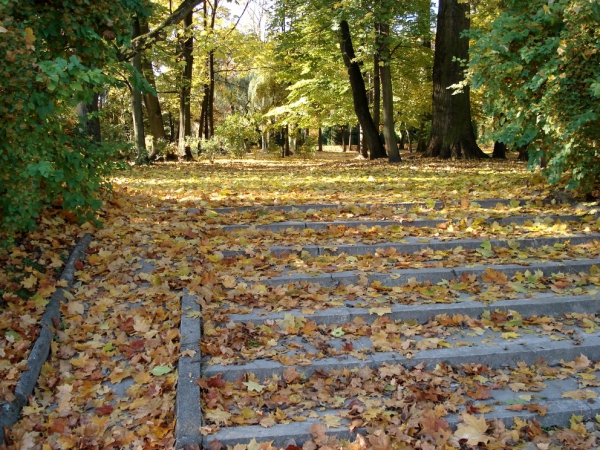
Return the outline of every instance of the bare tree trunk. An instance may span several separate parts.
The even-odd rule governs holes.
[[[182,43],[182,49],[181,54],[185,64],[182,75],[180,94],[180,103],[179,108],[180,112],[179,123],[179,132],[178,151],[179,155],[184,157],[189,160],[192,156],[190,147],[186,145],[186,138],[191,136],[191,110],[190,99],[193,64],[193,37],[190,35],[185,37]],[[191,29],[193,21],[193,14],[189,13],[184,20],[184,33],[191,33]]]
[[[477,145],[471,119],[470,98],[469,86],[465,86],[463,92],[455,95],[448,87],[464,81],[464,70],[460,62],[468,60],[469,38],[461,36],[463,32],[468,30],[470,26],[469,14],[469,3],[460,3],[456,0],[440,0],[437,27],[433,73],[433,117],[431,138],[427,149],[426,156],[445,158],[483,158],[487,156]]]
[[[400,162],[401,159],[396,140],[394,125],[393,98],[393,89],[390,62],[389,40],[390,27],[386,22],[378,25],[380,32],[378,46],[383,64],[379,66],[380,77],[382,82],[383,100],[383,112],[384,126],[383,131],[388,154],[389,162]]]
[[[340,47],[343,59],[348,70],[353,96],[354,106],[355,112],[363,130],[365,142],[370,152],[370,158],[373,159],[386,157],[385,150],[381,142],[377,128],[370,113],[366,89],[359,63],[355,59],[355,55],[352,43],[349,26],[347,21],[344,20],[340,22]]]
[[[345,134],[346,126],[342,126],[341,129],[342,148],[344,153],[347,151],[347,147],[346,143]]]
[[[144,94],[144,105],[145,103],[153,144],[151,152],[148,156],[149,161],[156,159],[158,147],[157,142],[159,140],[165,140],[164,123],[160,103],[158,97],[150,93]],[[144,55],[142,55],[142,67],[145,77],[148,82],[154,89],[156,92],[156,85],[155,78],[151,61]],[[148,24],[146,20],[144,19],[140,21],[140,32],[144,34],[149,32]]]
[[[98,115],[99,109],[98,104],[99,94],[94,93],[91,101],[88,103],[79,102],[77,106],[77,113],[80,125],[86,134],[91,137],[93,142],[101,143],[101,134],[100,121]]]
[[[133,120],[134,142],[136,150],[136,164],[143,164],[148,162],[148,156],[145,141],[143,118],[142,95],[139,88],[132,84],[131,87],[132,95],[131,99]],[[136,71],[142,74],[142,56],[140,51],[132,58],[132,64]],[[135,38],[140,35],[140,27],[139,18],[135,16],[133,23],[133,34]]]
[[[377,129],[379,134],[381,119],[381,89],[380,62],[380,53],[376,51],[373,57],[374,61],[373,80],[372,103],[372,108],[373,120]]]
[[[323,152],[322,134],[322,127],[319,127],[318,130],[318,150],[319,152]]]
[[[492,158],[497,159],[506,159],[506,144],[501,142],[496,141],[494,145],[493,151]]]

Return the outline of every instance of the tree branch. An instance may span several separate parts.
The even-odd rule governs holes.
[[[119,53],[119,60],[123,61],[131,59],[136,54],[152,46],[156,42],[161,39],[160,34],[166,27],[176,24],[182,21],[198,4],[202,3],[203,0],[184,0],[181,4],[169,17],[153,30],[138,37],[132,40],[132,44],[130,48],[124,49]]]

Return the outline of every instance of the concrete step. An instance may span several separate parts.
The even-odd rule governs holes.
[[[362,220],[311,221],[285,221],[266,224],[243,224],[218,226],[214,227],[229,233],[245,230],[256,230],[276,232],[282,232],[289,229],[298,230],[303,230],[307,229],[316,230],[322,230],[332,227],[344,227],[348,228],[369,227],[386,227],[397,226],[423,228],[430,227],[435,227],[440,224],[453,222],[450,218],[443,217],[438,219],[413,219],[409,218],[396,220],[382,220],[376,219],[370,220],[367,216]],[[585,217],[592,217],[596,218],[600,217],[600,213],[595,213],[590,215],[574,214],[550,214],[541,216],[525,215],[513,215],[506,217],[492,217],[485,219],[483,223],[490,225],[496,223],[503,225],[517,224],[521,225],[528,222],[538,222],[544,220],[568,222],[579,222]]]
[[[219,375],[225,380],[234,381],[248,373],[253,373],[259,380],[276,374],[282,377],[284,371],[292,366],[301,366],[297,370],[308,376],[318,371],[343,368],[378,367],[384,364],[401,364],[406,367],[413,367],[421,363],[429,365],[442,361],[452,365],[459,365],[474,361],[495,368],[515,365],[520,362],[534,364],[537,359],[542,358],[550,364],[557,364],[562,359],[572,359],[584,353],[590,360],[600,360],[600,334],[595,330],[589,334],[582,328],[576,325],[564,328],[562,333],[547,333],[539,326],[524,326],[516,328],[514,338],[502,336],[507,332],[505,328],[496,331],[489,328],[477,330],[452,327],[440,327],[444,332],[426,332],[418,337],[414,327],[406,327],[406,331],[412,331],[416,334],[409,338],[400,332],[405,322],[384,321],[373,328],[369,326],[361,329],[380,333],[369,337],[356,337],[348,333],[349,339],[344,338],[314,339],[314,335],[300,336],[279,336],[277,347],[271,348],[271,357],[253,359],[249,348],[234,357],[244,362],[234,364],[211,364],[215,360],[226,359],[217,357],[211,360],[207,357],[202,367],[202,375],[208,378]],[[353,323],[338,323],[336,328],[349,330],[356,328]],[[248,335],[259,341],[260,337],[253,326]],[[348,350],[342,350],[349,342],[353,347]],[[389,341],[376,342],[385,335]],[[205,337],[205,345],[211,345],[211,340]],[[337,356],[322,356],[327,353],[337,353]],[[561,316],[556,320],[565,320]],[[318,333],[325,338],[325,334]]]
[[[452,267],[411,267],[403,269],[376,266],[353,270],[311,274],[292,271],[288,255],[329,258],[342,255],[359,257],[393,250],[406,256],[428,249],[434,252],[462,248],[470,253],[480,248],[484,240],[404,237],[401,242],[364,243],[353,241],[334,243],[326,238],[329,227],[434,227],[449,220],[445,217],[414,218],[412,222],[389,220],[381,215],[375,220],[329,220],[321,223],[303,220],[309,210],[355,211],[361,217],[384,207],[425,213],[445,209],[490,209],[485,226],[517,224],[511,241],[490,235],[489,244],[494,248],[540,249],[568,243],[574,247],[600,240],[600,234],[583,233],[531,239],[522,236],[526,222],[581,222],[583,213],[599,214],[584,207],[563,215],[547,207],[548,214],[530,215],[521,206],[541,207],[543,200],[491,200],[409,203],[386,205],[294,205],[213,209],[223,215],[257,211],[282,212],[286,221],[272,224],[209,225],[209,237],[223,240],[214,246],[225,258],[266,257],[265,264],[244,275],[239,269],[217,273],[237,280],[234,289],[218,285],[216,298],[183,295],[179,370],[176,431],[177,447],[201,442],[205,448],[215,440],[226,446],[270,441],[275,448],[304,445],[317,425],[331,424],[326,434],[349,440],[365,430],[371,413],[406,423],[425,411],[448,408],[444,420],[456,427],[464,411],[489,419],[500,418],[509,428],[515,418],[538,421],[542,426],[566,426],[574,413],[589,419],[600,413],[600,351],[600,301],[596,277],[600,261],[591,250],[583,259],[580,252],[573,251],[573,260],[537,261],[534,254],[517,264],[492,264],[482,255],[481,264]],[[300,245],[274,245],[289,231],[313,230],[316,240]],[[488,324],[492,315],[530,320],[524,324]],[[439,382],[438,399],[418,398]],[[304,334],[294,325],[311,322],[313,330]],[[503,273],[506,281],[490,281],[490,274]],[[563,291],[555,284],[565,278],[570,287]],[[517,403],[529,407],[517,412],[507,408]],[[275,241],[268,245],[257,245],[264,235]],[[504,288],[510,283],[523,287],[513,292]],[[274,344],[261,339],[273,332]],[[250,243],[236,248],[237,237]],[[298,296],[302,301],[277,303]],[[297,397],[275,398],[291,392]],[[249,213],[242,222],[253,219]],[[322,216],[334,219],[335,213]]]
[[[517,418],[523,421],[537,421],[541,427],[563,426],[569,423],[573,415],[582,416],[585,420],[594,418],[600,411],[600,403],[595,398],[578,400],[563,397],[579,388],[578,379],[574,376],[559,380],[546,380],[534,390],[514,392],[508,388],[488,390],[490,397],[484,400],[472,400],[462,391],[459,383],[448,384],[446,395],[436,403],[438,407],[443,407],[454,402],[456,412],[443,417],[453,429],[460,423],[460,414],[467,409],[482,409],[488,407],[484,416],[488,422],[494,419],[501,419],[507,428],[511,427]],[[302,446],[311,436],[313,426],[325,423],[327,417],[337,417],[341,419],[338,426],[327,429],[327,434],[348,441],[353,441],[358,433],[367,434],[358,420],[359,427],[351,430],[353,417],[349,402],[345,402],[338,408],[324,407],[316,408],[309,414],[303,415],[303,421],[291,421],[287,424],[279,423],[267,428],[260,425],[254,425],[222,427],[219,431],[204,438],[204,445],[207,446],[216,441],[229,448],[239,444],[248,444],[253,438],[258,442],[272,442],[273,447],[282,449],[290,445]],[[434,405],[424,402],[423,406],[404,412],[403,422],[410,422],[413,415],[417,417],[422,410],[434,410]],[[519,404],[526,406],[531,404],[533,412],[525,410],[517,411],[506,409]],[[321,372],[319,377],[331,379],[342,371]],[[587,387],[586,392],[591,396],[600,394],[600,387]],[[385,402],[391,395],[383,392],[381,401],[377,405],[393,404],[392,400]],[[390,408],[387,413],[392,417],[401,414]],[[464,397],[463,403],[456,404],[455,398]],[[534,411],[546,409],[543,416]],[[378,372],[372,371],[373,378],[378,377]],[[477,407],[473,408],[473,403],[477,403]],[[271,411],[264,411],[265,416]],[[523,400],[532,397],[529,401]],[[412,419],[417,424],[418,420]],[[282,411],[286,411],[285,405]]]
[[[473,199],[428,202],[427,201],[417,202],[387,203],[365,203],[345,204],[339,203],[307,204],[277,205],[264,205],[231,207],[211,208],[210,210],[220,214],[227,214],[236,212],[259,211],[280,211],[287,212],[295,210],[301,211],[331,209],[346,209],[356,207],[370,209],[380,208],[382,206],[394,208],[402,208],[406,209],[415,208],[422,208],[438,210],[448,206],[465,209],[470,208],[493,209],[500,205],[506,207],[516,208],[530,204],[551,205],[556,204],[550,199],[477,199]],[[579,209],[588,209],[587,205],[573,205]],[[200,210],[197,208],[188,208],[192,209]]]
[[[430,268],[391,270],[386,273],[351,271],[317,274],[313,276],[301,273],[297,274],[289,274],[261,279],[255,276],[247,277],[248,281],[258,281],[269,286],[284,286],[290,284],[299,284],[303,283],[316,284],[327,287],[333,287],[341,285],[371,284],[378,281],[381,285],[390,287],[402,285],[409,280],[416,283],[430,282],[432,284],[471,276],[481,279],[481,275],[489,268],[502,273],[510,279],[518,273],[539,271],[545,276],[550,276],[557,273],[577,274],[581,272],[588,273],[592,267],[600,265],[600,258],[593,259],[587,259],[544,262],[526,262],[521,265],[515,264],[491,265],[468,267],[440,268]]]
[[[466,250],[480,248],[484,241],[483,239],[462,239],[444,240],[437,238],[407,236],[402,238],[400,242],[383,242],[375,244],[365,244],[358,242],[354,244],[339,244],[301,245],[291,246],[273,245],[268,247],[271,254],[279,257],[286,254],[298,254],[305,251],[311,256],[315,257],[323,255],[338,255],[342,254],[355,255],[373,254],[380,250],[394,249],[397,253],[408,254],[419,252],[425,249],[440,250],[451,250],[461,247]],[[559,244],[569,243],[574,246],[600,240],[600,233],[589,233],[585,234],[552,237],[504,239],[492,239],[486,240],[492,247],[503,248],[537,248]],[[224,257],[233,257],[239,255],[246,255],[258,252],[261,249],[254,246],[251,248],[247,247],[236,250],[226,250],[222,251]]]

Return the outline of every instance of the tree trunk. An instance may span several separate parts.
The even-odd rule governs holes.
[[[340,22],[340,47],[343,59],[348,71],[352,92],[355,112],[363,130],[365,142],[370,152],[370,158],[373,159],[386,157],[386,153],[380,140],[378,130],[369,111],[369,107],[364,80],[361,72],[359,63],[355,59],[355,55],[351,39],[349,26],[347,21],[344,20]]]
[[[346,152],[347,150],[345,135],[346,126],[342,126],[341,128],[341,132],[342,146],[343,152]]]
[[[506,159],[506,144],[501,142],[496,141],[494,145],[493,151],[492,158],[497,159]]]
[[[144,100],[152,137],[153,144],[151,152],[148,156],[149,161],[156,159],[158,147],[157,140],[165,140],[165,136],[164,123],[160,103],[158,97],[150,93],[144,95]],[[142,67],[144,75],[149,84],[156,90],[156,83],[151,61],[142,54]],[[144,19],[140,21],[140,32],[144,34],[149,32],[148,22]]]
[[[93,142],[101,143],[101,134],[100,121],[98,115],[99,108],[98,105],[98,101],[99,95],[95,92],[90,103],[79,102],[77,106],[77,113],[80,125],[84,132],[91,138]]]
[[[373,58],[374,69],[373,70],[373,79],[372,102],[372,110],[373,120],[378,131],[379,132],[381,121],[381,117],[380,113],[381,109],[381,82],[380,69],[380,54],[376,51]]]
[[[136,151],[136,164],[143,164],[148,162],[148,156],[145,141],[145,137],[143,119],[143,114],[142,95],[139,88],[132,84],[131,88],[132,92],[131,102],[132,106],[133,125],[134,137],[134,143]],[[142,56],[140,51],[132,58],[132,64],[136,71],[142,74]],[[133,34],[135,38],[140,35],[140,27],[139,18],[135,16],[133,23]]]
[[[401,159],[397,144],[394,126],[393,97],[393,89],[390,62],[389,41],[390,26],[386,22],[378,25],[380,32],[378,39],[378,48],[383,64],[379,65],[379,69],[383,94],[383,119],[384,123],[383,132],[388,154],[389,162],[400,162]]]
[[[191,148],[186,145],[186,138],[191,136],[191,110],[190,99],[193,64],[193,37],[190,35],[183,38],[181,56],[185,62],[181,82],[179,111],[180,109],[179,124],[179,130],[178,153],[186,159],[191,159]],[[191,13],[184,18],[184,33],[191,33],[191,29],[193,21],[193,14]]]
[[[282,157],[287,157],[291,156],[289,141],[289,125],[286,124],[284,128],[283,129],[283,140],[282,153]]]
[[[323,152],[322,134],[322,127],[319,127],[318,130],[318,150],[319,152]]]
[[[461,35],[464,31],[468,31],[470,24],[468,16],[469,10],[469,3],[458,3],[458,0],[440,0],[437,27],[433,72],[433,116],[431,137],[425,156],[445,158],[482,158],[487,157],[477,145],[471,119],[470,98],[469,86],[465,86],[462,93],[453,95],[453,90],[447,87],[464,81],[464,71],[461,61],[468,61],[469,38]]]

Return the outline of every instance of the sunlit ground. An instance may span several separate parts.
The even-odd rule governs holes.
[[[407,202],[430,199],[450,200],[516,197],[529,198],[542,196],[546,188],[539,175],[528,172],[524,163],[513,161],[480,160],[472,161],[444,161],[420,158],[407,153],[402,163],[392,165],[385,160],[369,161],[358,157],[355,151],[328,151],[316,154],[315,159],[289,158],[285,159],[251,155],[244,159],[220,159],[187,163],[165,163],[147,167],[138,167],[119,174],[112,180],[115,187],[127,188],[129,195],[135,195],[136,191],[162,201],[175,199],[184,206],[215,207],[282,204],[333,203],[347,204],[381,202]]]

